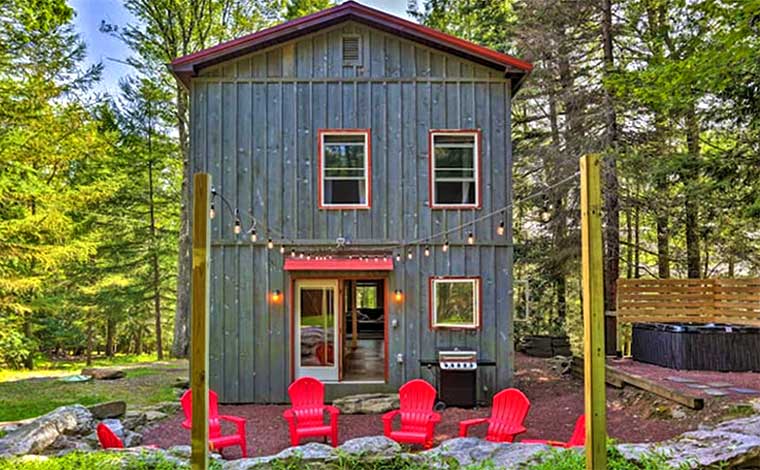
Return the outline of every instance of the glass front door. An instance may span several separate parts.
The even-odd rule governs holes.
[[[339,348],[336,342],[338,335],[338,281],[334,280],[298,280],[296,284],[295,309],[295,335],[296,377],[309,376],[328,381],[338,381],[339,373],[337,355]]]

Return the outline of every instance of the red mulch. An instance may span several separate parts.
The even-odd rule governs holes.
[[[549,368],[545,360],[516,354],[516,384],[530,399],[532,406],[526,421],[527,431],[521,438],[546,438],[563,440],[569,438],[576,419],[583,411],[583,386],[580,380],[567,376],[560,376]],[[700,423],[714,419],[723,412],[710,407],[698,412],[682,408],[686,415],[678,419],[654,417],[652,411],[655,405],[658,409],[680,407],[633,389],[618,390],[608,387],[608,429],[610,436],[623,442],[651,442],[665,440],[688,430],[695,429]],[[287,426],[281,415],[286,405],[238,405],[220,407],[220,413],[240,416],[247,419],[249,456],[269,455],[280,451],[289,446],[289,436]],[[189,445],[189,432],[181,427],[182,412],[144,433],[144,444],[166,447],[174,445]],[[380,415],[340,415],[339,420],[339,437],[341,442],[357,437],[383,434]],[[458,436],[458,421],[475,417],[487,416],[491,410],[484,408],[471,410],[452,408],[444,411],[441,423],[436,427],[436,440],[440,441]],[[238,447],[224,450],[225,458],[238,458],[240,454]],[[481,436],[485,429],[476,429],[476,434]],[[232,428],[225,428],[225,432],[231,432]],[[721,375],[720,381],[727,376]]]

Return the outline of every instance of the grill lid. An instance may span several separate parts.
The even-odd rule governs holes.
[[[477,369],[477,352],[470,350],[440,350],[438,354],[439,366],[442,370],[472,370]]]

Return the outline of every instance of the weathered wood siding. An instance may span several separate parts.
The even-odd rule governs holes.
[[[377,245],[415,240],[451,227],[506,205],[511,197],[510,83],[498,72],[358,24],[346,23],[286,44],[204,70],[191,84],[191,152],[194,171],[210,171],[215,187],[243,212],[252,207],[254,216],[297,242],[298,250],[331,243],[341,235],[358,244]],[[391,303],[391,319],[398,319],[398,328],[389,328],[389,386],[396,388],[405,381],[419,376],[435,383],[435,370],[419,362],[436,360],[436,349],[455,345],[477,348],[481,361],[496,364],[479,368],[479,386],[482,400],[511,383],[513,358],[512,335],[512,283],[511,210],[506,213],[507,237],[495,235],[500,216],[476,224],[476,246],[465,246],[466,231],[450,235],[450,252],[440,252],[441,239],[434,242],[431,257],[423,257],[422,246],[415,246],[415,259],[399,263],[390,277],[389,290],[404,289],[404,304]],[[265,249],[266,234],[259,232],[261,241],[253,245],[244,235],[233,236],[231,215],[217,202],[217,216],[212,222],[210,385],[224,402],[284,402],[290,378],[290,278],[283,270],[283,254]],[[321,128],[371,128],[373,197],[371,210],[319,210],[317,202],[317,130]],[[428,206],[428,131],[432,129],[482,129],[482,210],[431,210]],[[428,278],[436,275],[478,276],[482,278],[483,324],[479,332],[430,331],[428,327],[429,302]],[[341,66],[341,36],[346,33],[361,34],[364,69]],[[283,303],[269,304],[267,294],[276,288],[286,294]]]

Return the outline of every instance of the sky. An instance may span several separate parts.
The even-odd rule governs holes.
[[[131,67],[122,63],[130,56],[131,52],[122,42],[115,38],[99,31],[102,20],[109,24],[124,25],[135,20],[122,5],[122,0],[69,0],[69,4],[76,10],[77,14],[75,21],[76,28],[87,45],[88,61],[92,63],[102,62],[104,66],[102,79],[97,88],[101,91],[117,95],[119,79],[135,72]],[[363,4],[406,18],[407,0],[360,0]]]

